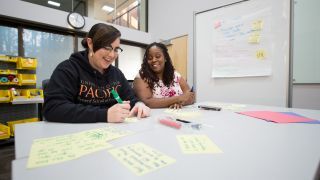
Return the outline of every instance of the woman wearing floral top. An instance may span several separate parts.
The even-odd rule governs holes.
[[[134,89],[138,97],[148,106],[152,108],[163,108],[167,107],[172,108],[180,108],[185,105],[189,105],[194,103],[194,93],[190,89],[187,83],[184,79],[174,68],[170,57],[168,53],[168,50],[164,44],[154,42],[147,47],[144,56],[142,65],[140,70],[134,81]]]

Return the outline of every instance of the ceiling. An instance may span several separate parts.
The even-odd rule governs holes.
[[[103,10],[101,8],[105,5],[107,5],[114,8],[115,4],[116,5],[116,12],[118,12],[126,8],[131,4],[137,0],[50,0],[55,2],[60,3],[60,7],[53,6],[49,4],[47,0],[22,0],[24,1],[44,6],[64,11],[69,12],[75,11],[87,16],[91,14],[89,12],[90,7],[94,7],[92,11],[101,11]],[[106,12],[104,11],[105,16],[109,16],[113,17],[115,13],[114,14],[115,11],[111,12]]]

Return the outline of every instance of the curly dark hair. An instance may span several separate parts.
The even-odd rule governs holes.
[[[155,86],[155,84],[158,84],[159,83],[159,79],[157,75],[153,71],[150,67],[148,63],[148,61],[149,51],[151,47],[155,46],[161,49],[162,51],[166,62],[165,63],[163,75],[163,80],[164,85],[168,87],[173,84],[174,76],[174,72],[175,70],[173,66],[172,61],[169,55],[167,47],[163,44],[161,43],[153,42],[147,46],[143,59],[143,61],[141,65],[141,69],[139,71],[140,77],[147,83],[151,90],[153,90]]]

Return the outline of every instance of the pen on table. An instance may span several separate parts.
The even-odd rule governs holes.
[[[190,123],[192,122],[180,119],[177,119],[175,120],[181,122],[186,123]]]
[[[191,128],[199,130],[201,129],[202,125],[198,123],[192,123],[189,121],[180,119],[176,119],[176,121],[182,122],[187,124],[190,125]],[[189,123],[191,124],[188,124]]]
[[[223,108],[219,107],[209,106],[204,105],[200,105],[197,107],[205,110],[210,110],[219,111]]]
[[[113,89],[112,88],[111,92],[113,96],[116,100],[116,101],[121,104],[124,102],[122,100],[119,96],[117,92]]]

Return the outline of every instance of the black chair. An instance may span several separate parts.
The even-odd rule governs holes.
[[[40,120],[41,121],[45,120],[45,117],[44,119],[42,111],[43,109],[43,103],[39,103],[41,104],[38,104],[38,112]],[[50,80],[51,79],[44,79],[42,82],[42,88],[44,96],[45,96],[45,92]]]
[[[133,87],[133,80],[128,80],[129,85],[132,89]]]
[[[50,79],[44,79],[42,82],[42,88],[44,92],[49,83]]]
[[[318,166],[314,179],[315,180],[320,180],[320,160]]]

